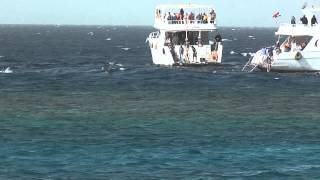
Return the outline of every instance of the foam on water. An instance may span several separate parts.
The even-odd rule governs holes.
[[[224,42],[231,42],[233,41],[229,39],[225,39],[225,38],[221,40]]]
[[[241,53],[242,56],[247,57],[248,55],[248,53]]]
[[[131,49],[132,48],[121,48],[122,50],[127,51]]]
[[[13,73],[13,72],[10,67],[7,67],[7,68],[1,71],[0,72],[0,73],[9,74]]]
[[[230,55],[233,55],[238,54],[238,53],[234,51],[230,51]]]

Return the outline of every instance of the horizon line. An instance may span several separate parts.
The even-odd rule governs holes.
[[[34,23],[36,24],[30,23],[24,23],[20,24],[12,23],[6,24],[8,23],[3,23],[5,24],[0,24],[0,26],[36,26],[110,26],[127,27],[149,27],[154,28],[153,25],[130,25],[116,24],[118,25],[111,24],[107,25],[109,24],[46,24]],[[217,26],[219,30],[219,28],[277,28],[277,26]]]

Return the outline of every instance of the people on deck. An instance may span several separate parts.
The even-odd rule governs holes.
[[[172,17],[173,18],[170,12],[168,12],[168,14],[166,18],[166,19],[170,25],[171,23],[172,25],[172,19],[173,21]]]
[[[179,24],[181,24],[180,19],[181,21],[181,17],[179,13],[175,13],[175,21]]]
[[[179,12],[173,13],[175,12],[167,12],[163,14],[160,13],[162,13],[161,10],[157,9],[156,12],[156,17],[158,18],[162,18],[164,22],[166,22],[170,24],[180,24],[189,23],[191,24],[196,23],[201,24],[205,24],[209,23],[214,24],[216,20],[216,12],[212,9],[207,14],[203,12],[204,13],[199,13],[196,15],[192,12],[188,12],[187,14],[183,8],[181,8]]]
[[[202,14],[200,13],[196,16],[197,22],[197,23],[201,23],[202,19]]]
[[[194,22],[195,17],[192,11],[189,15],[188,19],[192,25]]]
[[[293,16],[292,15],[291,21],[291,25],[294,26],[296,25],[296,18]]]
[[[180,10],[180,14],[182,21],[184,18],[184,11],[182,7]]]
[[[184,50],[185,50],[184,54],[185,58],[185,62],[188,63],[190,63],[189,52],[189,46],[191,46],[187,43]]]
[[[308,19],[305,14],[304,16],[300,18],[300,19],[302,23],[302,24],[307,25],[308,25]]]
[[[290,42],[287,42],[284,46],[284,52],[288,52],[291,51],[291,46]]]
[[[184,62],[183,58],[184,50],[183,46],[181,44],[179,50],[180,63],[183,64]]]
[[[271,47],[267,47],[269,48],[264,48],[263,47],[262,52],[266,57],[265,61],[264,61],[266,66],[267,72],[270,72],[271,71],[271,67],[273,62],[273,50],[275,50]]]
[[[185,23],[188,23],[189,15],[187,12],[186,15],[185,14],[184,19],[181,20],[184,20]]]
[[[311,25],[314,26],[316,24],[318,24],[317,19],[315,15],[314,14],[311,20]]]
[[[218,33],[215,37],[215,41],[218,42],[222,42],[222,36]]]
[[[203,19],[203,23],[206,23],[204,24],[208,23],[208,15],[207,17],[206,13],[204,13],[202,19],[203,17],[202,21]]]
[[[191,46],[193,54],[193,62],[197,62],[197,52],[195,47],[193,46]]]
[[[215,11],[212,9],[210,13],[210,23],[213,24],[215,23],[216,15]]]
[[[161,11],[162,10],[158,9],[156,11],[156,17],[160,19],[161,17]]]

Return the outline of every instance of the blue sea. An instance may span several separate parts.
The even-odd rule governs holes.
[[[316,73],[268,73],[260,71],[249,73],[240,72],[249,57],[246,53],[251,53],[276,42],[273,28],[221,28],[220,32],[224,39],[224,51],[223,64],[205,67],[161,67],[152,65],[152,58],[145,40],[149,33],[154,30],[150,27],[86,26],[49,26],[4,25],[0,27],[0,69],[10,67],[13,73],[0,73],[0,179],[66,179],[71,180],[104,179],[300,179],[320,179],[320,75]],[[104,67],[110,63],[120,67],[110,72],[106,72]]]

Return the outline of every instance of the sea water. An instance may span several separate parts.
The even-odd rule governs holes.
[[[275,29],[241,28],[222,28],[220,32],[224,39],[224,56],[222,65],[195,68],[161,67],[152,65],[152,59],[145,39],[153,29],[149,27],[43,26],[0,26],[0,69],[10,67],[12,73],[0,73],[0,179],[191,179],[320,179],[320,76],[315,73],[267,73],[263,72],[245,73],[240,71],[251,54],[261,48],[276,43]],[[105,71],[110,62],[115,67],[111,71]]]

